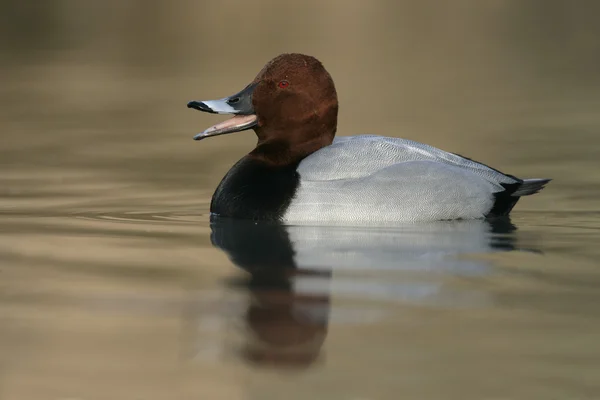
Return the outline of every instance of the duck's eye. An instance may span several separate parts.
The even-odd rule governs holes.
[[[289,86],[289,82],[287,80],[283,80],[278,83],[278,87],[284,89],[288,87]]]

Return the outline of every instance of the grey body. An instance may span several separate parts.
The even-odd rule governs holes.
[[[502,173],[482,164],[428,145],[408,140],[370,135],[336,138],[332,144],[310,155],[301,162],[297,170],[300,176],[300,183],[293,200],[283,217],[285,223],[361,223],[408,222],[483,218],[490,212],[496,199],[495,193],[505,192],[507,185],[515,188],[515,196],[533,194],[543,187],[547,180],[522,180]]]

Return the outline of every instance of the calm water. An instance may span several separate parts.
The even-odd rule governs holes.
[[[600,399],[600,97],[598,5],[560,1],[419,2],[350,3],[339,1],[283,5],[274,0],[245,4],[144,2],[0,1],[2,48],[0,175],[0,399],[7,399],[463,399]],[[209,219],[208,206],[212,192],[230,166],[253,147],[255,139],[250,132],[195,143],[190,137],[220,119],[185,109],[188,99],[219,98],[243,88],[268,59],[284,51],[301,51],[320,57],[335,79],[341,102],[339,135],[374,133],[419,140],[476,159],[518,176],[555,178],[541,194],[520,200],[510,222],[465,221],[378,228],[286,227]]]

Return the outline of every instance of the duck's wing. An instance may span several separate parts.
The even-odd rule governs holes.
[[[518,200],[513,194],[527,182],[466,158],[423,144],[409,140],[366,135],[337,138],[332,145],[322,149],[303,160],[297,170],[300,176],[300,184],[293,199],[284,216],[285,222],[294,223],[330,221],[363,223],[367,222],[400,221],[425,221],[451,219],[468,219],[507,214]]]
[[[495,202],[494,193],[504,190],[502,186],[488,181],[468,170],[451,165],[433,161],[405,161],[388,166],[365,176],[327,180],[306,180],[301,174],[299,186],[284,216],[284,221],[288,223],[313,223],[317,222],[338,223],[368,223],[425,221],[484,218],[492,209]]]
[[[302,161],[297,170],[304,181],[325,181],[365,177],[396,164],[413,161],[430,161],[456,167],[473,173],[492,183],[499,184],[514,184],[522,180],[505,174],[492,168],[459,155],[453,154],[428,145],[406,139],[385,137],[373,135],[358,135],[360,136],[340,137],[336,138],[332,144],[314,153]]]

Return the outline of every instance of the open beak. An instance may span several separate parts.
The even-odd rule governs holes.
[[[240,92],[228,97],[219,100],[203,101],[190,101],[187,105],[188,108],[192,108],[201,111],[218,114],[233,114],[234,117],[210,127],[204,131],[194,136],[194,140],[200,140],[209,137],[247,130],[257,125],[257,117],[254,113],[252,102],[252,94],[256,84],[250,84]]]

